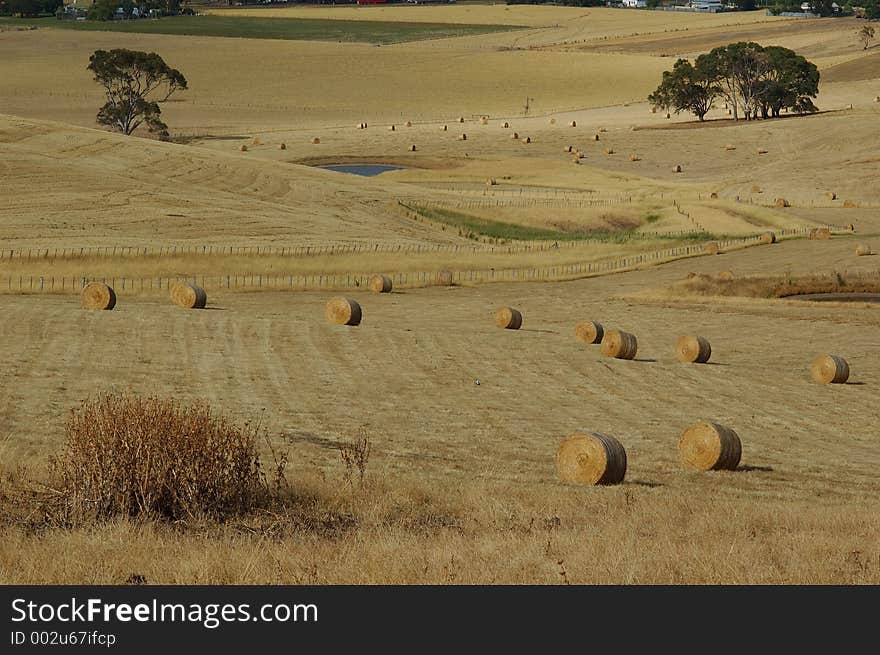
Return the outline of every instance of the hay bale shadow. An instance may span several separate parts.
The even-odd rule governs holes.
[[[736,471],[749,472],[757,471],[762,472],[773,472],[775,468],[768,466],[744,465],[740,465],[735,469]]]

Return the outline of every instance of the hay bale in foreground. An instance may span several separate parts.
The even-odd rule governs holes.
[[[495,313],[495,324],[497,328],[517,330],[522,326],[522,314],[517,310],[510,307],[500,307]]]
[[[107,284],[100,282],[89,282],[83,289],[81,296],[81,305],[83,309],[92,310],[111,310],[115,307],[116,301],[116,295],[113,289]]]
[[[845,383],[848,379],[850,372],[849,366],[845,359],[836,355],[825,354],[817,356],[813,361],[810,370],[812,379],[817,382],[825,384],[834,383]]]
[[[701,336],[681,336],[677,341],[675,349],[677,358],[682,362],[693,363],[704,363],[708,362],[711,356],[711,346],[708,340]]]
[[[609,435],[596,432],[572,434],[560,443],[556,455],[556,465],[559,476],[564,481],[590,485],[607,485],[621,483],[626,475],[627,462],[625,449],[617,439]]]
[[[865,256],[873,254],[869,245],[863,244],[859,244],[857,247],[855,252],[857,256]]]
[[[438,272],[435,280],[437,285],[442,286],[453,286],[453,275],[452,271],[444,270]]]
[[[742,452],[742,445],[738,434],[732,429],[713,422],[700,422],[685,429],[680,436],[679,445],[680,460],[685,467],[701,471],[718,470],[735,470],[740,463]]]
[[[636,356],[638,345],[636,335],[619,330],[612,330],[604,333],[601,343],[601,351],[604,356],[622,359],[631,360]]]
[[[362,311],[360,306],[355,300],[342,297],[334,297],[327,301],[325,309],[325,314],[328,322],[341,325],[357,326],[361,322],[362,316]]]
[[[391,293],[393,285],[392,278],[387,275],[381,274],[379,275],[375,275],[370,278],[368,285],[371,291],[378,293]]]
[[[705,247],[705,251],[709,254],[720,254],[720,244],[716,241],[709,241]]]
[[[771,231],[767,231],[760,235],[760,239],[761,243],[768,244],[772,244],[776,243],[777,239],[775,232]]]
[[[728,271],[722,271],[718,273],[718,280],[723,281],[731,281],[734,279],[734,275],[732,271],[726,270]]]
[[[604,328],[600,323],[593,321],[578,322],[575,327],[575,336],[578,341],[589,344],[596,344],[601,343],[604,335]]]
[[[179,282],[171,285],[170,292],[170,296],[173,303],[181,307],[188,309],[205,309],[207,297],[204,289],[190,282]]]

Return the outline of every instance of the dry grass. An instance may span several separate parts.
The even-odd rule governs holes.
[[[761,276],[736,277],[731,279],[697,276],[679,283],[674,286],[677,293],[695,296],[729,296],[755,298],[780,298],[797,295],[827,293],[880,293],[880,272],[864,272],[844,273],[832,272],[830,273],[795,276],[790,275],[769,277]]]

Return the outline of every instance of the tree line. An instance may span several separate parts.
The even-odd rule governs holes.
[[[764,46],[751,42],[739,42],[716,48],[708,53],[699,55],[693,63],[686,59],[677,59],[672,70],[663,72],[661,84],[648,98],[652,107],[678,113],[685,111],[692,113],[701,121],[718,100],[723,99],[732,110],[733,119],[755,120],[761,118],[778,117],[783,110],[796,113],[810,113],[819,111],[812,101],[818,94],[819,72],[815,65],[793,51],[779,46]]]

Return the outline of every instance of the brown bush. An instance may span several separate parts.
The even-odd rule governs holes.
[[[128,393],[110,393],[85,402],[78,410],[71,411],[65,426],[67,442],[61,454],[50,461],[50,482],[63,495],[68,523],[117,517],[180,520],[195,517],[222,519],[255,509],[271,498],[272,490],[263,470],[257,448],[259,426],[249,423],[239,424],[212,409],[204,402],[184,404],[174,399],[153,396],[143,397]],[[276,482],[281,482],[286,461],[283,457],[277,464]]]

